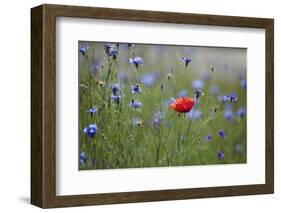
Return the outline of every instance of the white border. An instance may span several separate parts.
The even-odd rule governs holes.
[[[219,186],[254,184],[265,184],[265,52],[265,31],[261,29],[219,27],[188,25],[118,21],[69,18],[62,17],[57,19],[56,52],[57,57],[56,70],[57,74],[56,91],[57,114],[56,159],[56,195],[63,195],[86,194],[113,192],[136,191]],[[196,166],[161,168],[100,170],[96,171],[79,171],[77,162],[78,150],[78,59],[77,54],[78,40],[99,41],[108,41],[142,43],[192,45],[203,46],[242,47],[247,48],[247,78],[248,82],[247,99],[247,164],[231,165]]]

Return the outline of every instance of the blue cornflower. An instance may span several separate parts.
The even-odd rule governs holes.
[[[186,57],[182,57],[182,60],[184,61],[186,68],[191,61],[192,61],[191,58]]]
[[[242,118],[243,117],[246,115],[246,108],[244,107],[242,107],[238,109],[236,113],[238,116]]]
[[[87,50],[88,52],[89,46],[83,46],[79,48],[79,52],[83,54],[81,55],[86,55]]]
[[[134,84],[136,85],[132,85],[131,90],[132,93],[142,93],[142,90],[138,84]]]
[[[120,85],[117,83],[113,85],[112,90],[113,94],[116,95],[118,95],[116,94],[120,91],[119,88],[120,90]]]
[[[81,166],[82,165],[86,162],[88,157],[87,156],[85,152],[81,152],[79,156],[79,161]]]
[[[114,60],[117,59],[118,51],[116,49],[112,48],[109,50],[109,51],[108,55],[112,57]]]
[[[84,134],[88,135],[87,136],[92,138],[97,134],[98,130],[98,126],[95,124],[89,124],[88,126],[83,129]]]
[[[116,48],[113,44],[105,44],[104,47],[105,51],[108,56],[110,56],[115,60],[117,57],[118,52]]]
[[[187,90],[181,90],[179,93],[179,97],[182,98],[183,97],[187,97],[188,95],[188,94]]]
[[[141,107],[142,105],[142,103],[138,101],[135,101],[133,98],[131,102],[129,105],[131,107],[136,109]]]
[[[201,118],[202,114],[202,112],[201,111],[192,109],[190,112],[186,113],[187,117],[190,119],[199,120]]]
[[[224,96],[218,96],[218,100],[223,103],[225,103],[229,101],[230,99],[231,98],[227,95],[222,95]]]
[[[192,84],[192,85],[195,90],[202,90],[204,86],[204,81],[200,80],[194,80]]]
[[[110,49],[114,49],[116,47],[112,44],[107,43],[107,44],[104,45],[104,47],[106,54],[109,54],[110,50]]]
[[[143,65],[143,59],[142,58],[137,56],[138,57],[131,58],[129,59],[129,63],[134,64],[136,67],[137,68],[140,66],[138,65]]]
[[[216,85],[212,85],[210,89],[210,94],[213,95],[217,95],[219,92],[220,91],[218,86]]]
[[[234,92],[233,92],[228,95],[218,96],[218,100],[223,103],[230,102],[236,102],[238,101],[238,97],[236,93]]]
[[[212,138],[211,134],[207,134],[204,139],[205,139],[206,142],[210,142],[212,139]]]
[[[234,92],[232,92],[229,96],[230,103],[231,102],[237,102],[238,101],[238,97],[236,93]]]
[[[233,118],[233,113],[231,109],[226,109],[224,112],[224,116],[226,120],[231,121]]]
[[[122,98],[122,96],[121,95],[117,95],[111,94],[111,100],[116,102],[119,103]]]
[[[91,108],[87,110],[88,114],[89,112],[92,117],[97,111],[97,108]]]
[[[202,94],[203,96],[203,92],[200,90],[196,90],[195,93],[195,98],[198,100],[199,99]]]
[[[217,155],[220,160],[224,160],[225,155],[224,151],[219,151],[217,154]]]
[[[160,73],[158,72],[153,72],[149,73],[146,73],[141,76],[140,77],[140,82],[144,84],[146,86],[153,86],[155,83],[160,77]]]
[[[218,134],[224,139],[226,136],[225,129],[224,131],[223,129],[219,131]]]

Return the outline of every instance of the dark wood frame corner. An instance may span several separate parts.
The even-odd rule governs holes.
[[[258,194],[273,193],[274,189],[274,19],[206,15],[162,12],[118,9],[84,7],[57,5],[42,5],[31,9],[31,203],[37,206],[44,208],[86,205],[108,204],[153,201],[199,198]],[[266,136],[266,183],[257,185],[233,186],[228,186],[188,189],[178,189],[151,191],[132,192],[80,195],[56,196],[56,114],[56,71],[55,67],[56,61],[55,55],[56,49],[55,37],[56,33],[56,17],[69,17],[137,21],[188,24],[237,27],[258,28],[265,29],[266,35]]]

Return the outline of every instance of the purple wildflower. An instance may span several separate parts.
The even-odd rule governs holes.
[[[220,160],[224,160],[225,155],[224,151],[219,151],[217,154],[217,155]]]
[[[238,109],[236,113],[238,116],[242,118],[243,117],[246,115],[246,108],[244,107],[242,107]]]
[[[86,111],[89,113],[90,113],[91,117],[97,112],[97,108],[91,108]]]
[[[191,58],[186,57],[182,57],[183,62],[185,63],[185,67],[187,67],[192,60],[191,59]]]
[[[194,80],[192,84],[194,90],[202,90],[204,86],[204,81],[200,80]]]
[[[88,157],[87,156],[85,152],[81,152],[79,156],[79,161],[81,166],[82,165],[86,162]]]
[[[238,101],[238,97],[236,93],[234,92],[232,92],[229,96],[230,102],[237,102]]]
[[[131,102],[129,105],[131,107],[136,109],[141,107],[142,105],[142,103],[138,101],[135,101],[133,98]]]
[[[98,126],[95,124],[89,124],[88,126],[83,129],[84,134],[91,138],[92,138],[97,134],[98,130]]]
[[[111,100],[117,102],[115,103],[119,103],[122,97],[121,95],[116,95],[112,94],[111,96]]]
[[[189,119],[200,120],[201,116],[202,116],[202,112],[201,111],[192,109],[190,112],[186,113],[186,115]]]
[[[219,131],[218,134],[224,139],[226,136],[225,129],[224,131],[223,129]]]
[[[229,121],[231,121],[233,118],[233,114],[232,110],[228,109],[227,108],[224,112],[224,118]]]
[[[143,59],[140,57],[133,57],[135,58],[130,58],[129,61],[130,64],[134,64],[138,70],[139,65],[143,65]]]
[[[155,83],[160,77],[160,73],[158,72],[153,72],[149,73],[146,73],[141,76],[140,77],[140,82],[144,84],[146,86],[153,86]]]
[[[179,97],[182,98],[183,97],[187,97],[188,95],[188,94],[187,90],[181,90],[179,93]]]
[[[206,142],[210,142],[212,139],[212,138],[211,134],[207,134],[204,139]]]
[[[131,90],[131,91],[133,94],[136,93],[142,93],[142,90],[138,84],[134,84],[136,85],[132,85]]]

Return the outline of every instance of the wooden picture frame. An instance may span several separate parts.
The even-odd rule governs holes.
[[[259,194],[273,193],[274,189],[274,23],[273,19],[256,18],[225,16],[192,14],[148,11],[119,9],[99,8],[74,6],[54,5],[42,5],[31,9],[31,204],[44,208],[107,204],[141,202],[185,199]],[[265,55],[266,67],[266,135],[265,139],[266,143],[265,151],[266,153],[265,184],[200,188],[129,192],[60,196],[56,196],[56,66],[56,17],[88,18],[118,20],[186,24],[237,27],[258,28],[265,29],[266,41]]]

